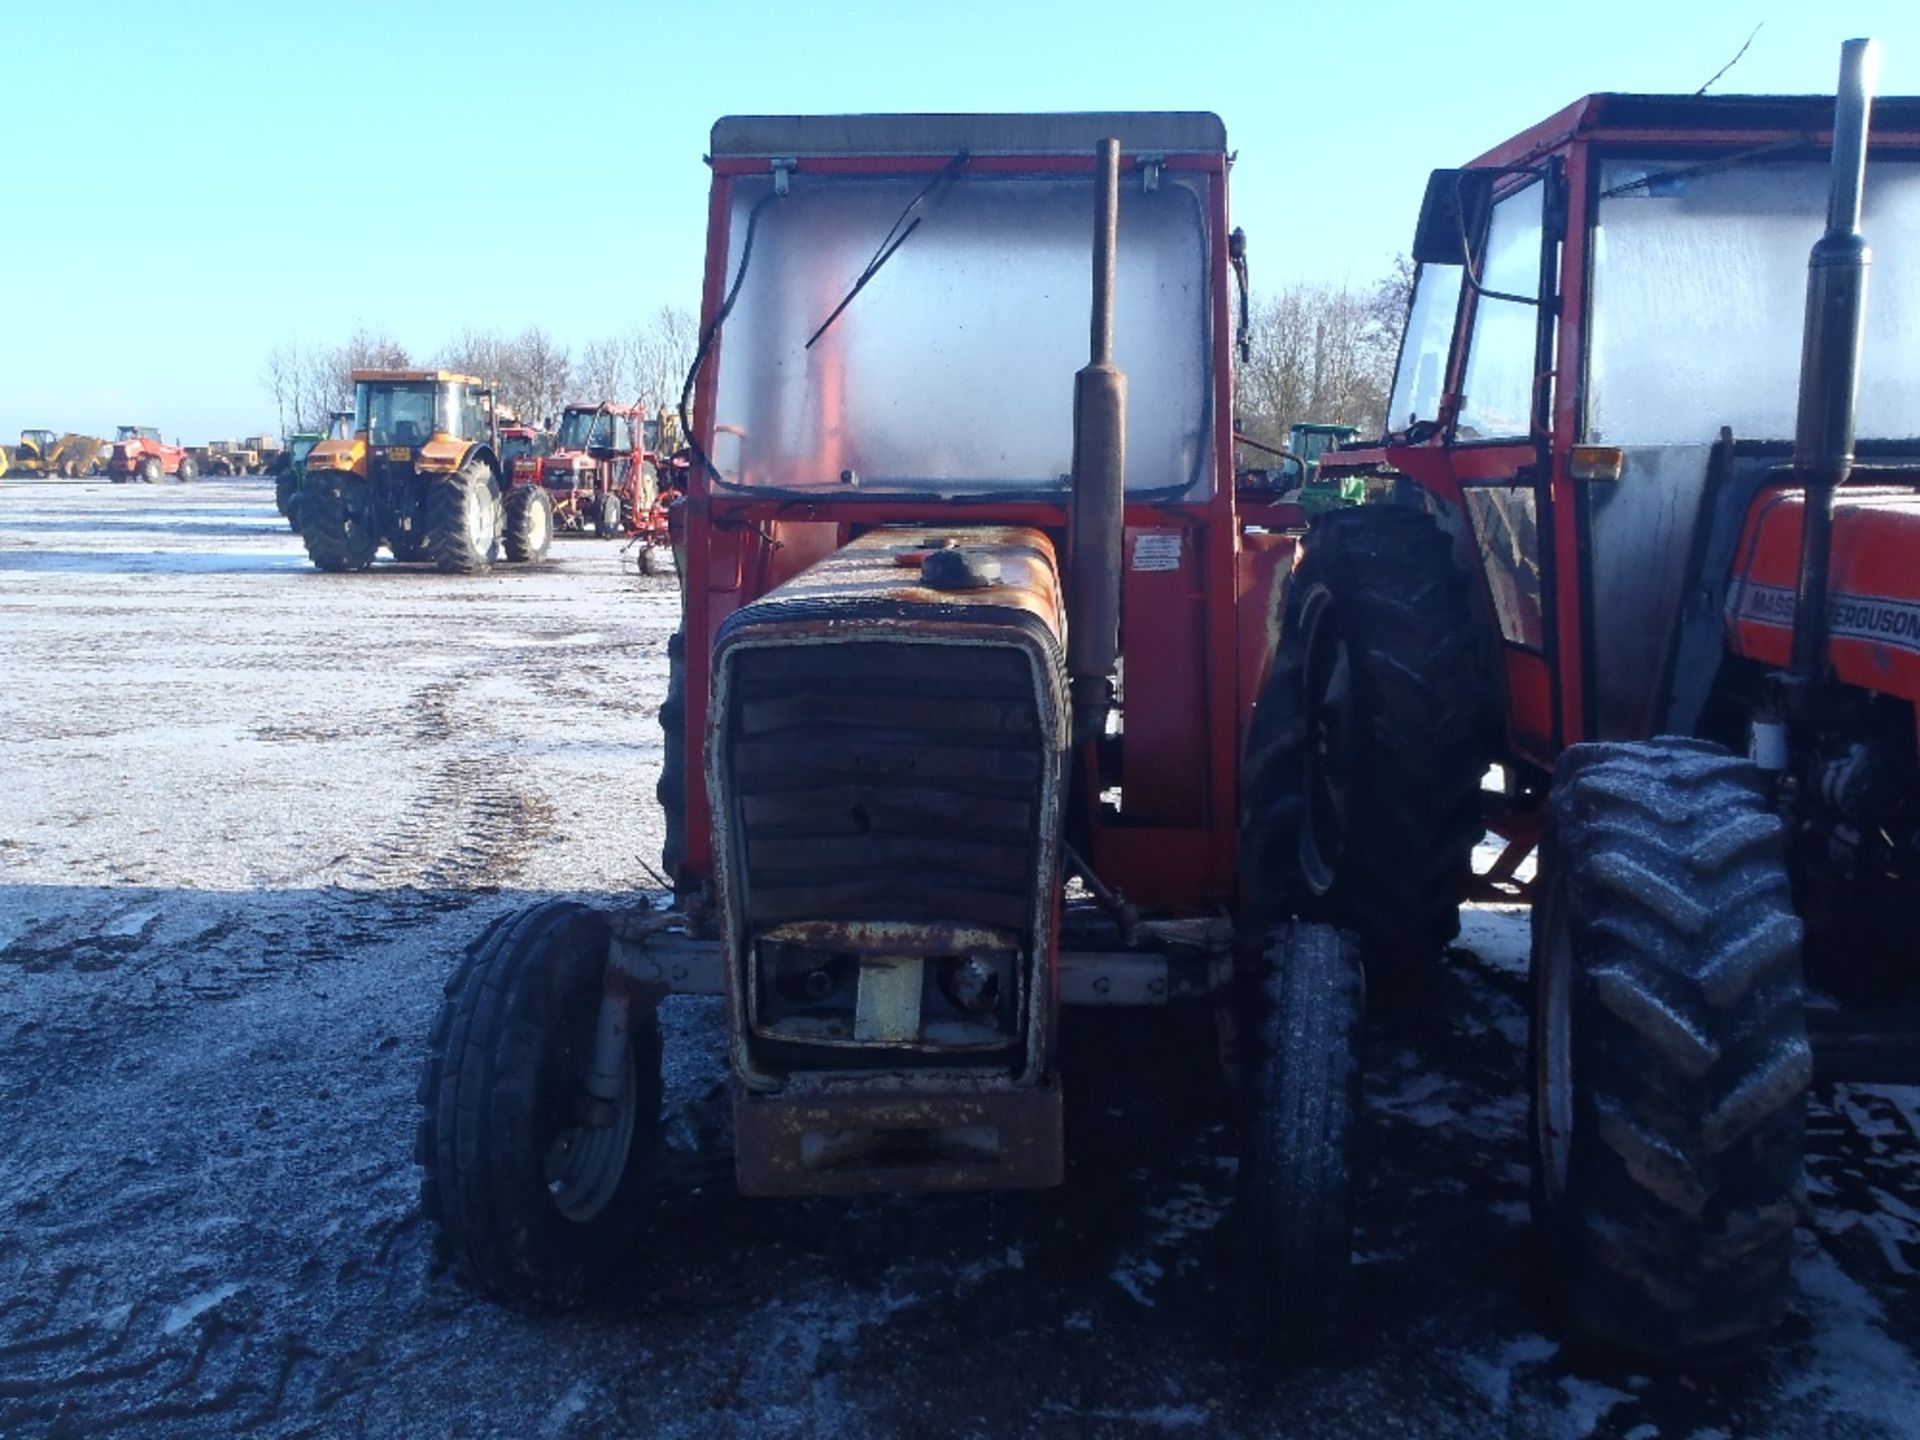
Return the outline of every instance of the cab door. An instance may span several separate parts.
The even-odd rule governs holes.
[[[1477,172],[1492,183],[1478,242],[1468,248],[1455,365],[1456,384],[1448,419],[1447,451],[1500,637],[1509,732],[1515,750],[1548,765],[1562,742],[1554,647],[1550,481],[1560,261],[1565,228],[1564,182],[1558,160],[1515,172]]]

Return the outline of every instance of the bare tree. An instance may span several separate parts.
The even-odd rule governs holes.
[[[574,382],[577,392],[583,399],[603,400],[629,393],[623,382],[626,371],[622,339],[615,337],[589,342],[583,346],[574,368]]]
[[[1251,353],[1236,375],[1236,424],[1246,434],[1271,444],[1283,443],[1289,425],[1302,421],[1346,424],[1377,432],[1383,422],[1411,281],[1411,267],[1401,259],[1392,273],[1369,290],[1309,285],[1287,286],[1253,305],[1249,337]]]
[[[567,399],[572,370],[567,347],[556,345],[544,329],[536,325],[527,329],[506,347],[505,363],[499,379],[503,396],[508,396],[515,412],[530,423],[548,423],[557,415]]]
[[[262,384],[274,398],[281,435],[287,434],[287,417],[289,404],[295,404],[295,429],[300,429],[297,402],[297,380],[300,364],[300,351],[296,341],[271,346],[264,360],[261,376]]]
[[[697,343],[698,321],[692,310],[664,303],[648,324],[629,333],[625,338],[629,370],[625,377],[639,403],[649,410],[677,405]]]

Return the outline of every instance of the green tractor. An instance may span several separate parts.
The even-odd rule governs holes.
[[[332,411],[330,427],[327,432],[296,432],[288,437],[286,448],[279,455],[274,471],[276,478],[276,505],[294,533],[299,534],[301,529],[296,500],[305,476],[307,458],[317,444],[326,439],[350,439],[353,414],[351,410]]]
[[[1355,477],[1322,481],[1319,461],[1328,452],[1353,439],[1359,433],[1356,426],[1297,421],[1290,428],[1287,448],[1290,455],[1299,462],[1302,473],[1298,502],[1310,517],[1329,510],[1363,503],[1367,497],[1365,481]]]

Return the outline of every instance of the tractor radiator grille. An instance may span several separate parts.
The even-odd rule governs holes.
[[[1002,645],[857,642],[743,648],[736,656],[727,714],[726,785],[734,822],[744,918],[752,930],[797,920],[880,920],[977,924],[1021,931],[1031,920],[1047,756],[1030,664],[1023,651]]]

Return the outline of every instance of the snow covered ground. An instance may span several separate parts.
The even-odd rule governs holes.
[[[1524,911],[1474,909],[1419,1021],[1375,1029],[1367,1044],[1370,1168],[1361,1200],[1359,1290],[1351,1348],[1330,1363],[1274,1377],[1256,1372],[1234,1341],[1226,1205],[1234,1167],[1202,1017],[1071,1017],[1069,1185],[1048,1194],[854,1201],[743,1201],[731,1188],[719,1017],[711,1001],[669,1005],[669,1160],[647,1244],[605,1305],[565,1319],[527,1319],[474,1300],[436,1267],[416,1202],[413,1092],[427,1026],[458,952],[501,909],[557,893],[623,895],[645,885],[661,838],[652,802],[666,635],[678,617],[672,580],[638,577],[610,543],[560,540],[554,566],[461,579],[386,563],[359,577],[314,574],[274,510],[268,482],[0,484],[0,613],[8,656],[0,692],[0,1435],[1082,1435],[1920,1435],[1920,1091],[1848,1086],[1822,1096],[1812,1118],[1812,1222],[1802,1230],[1795,1309],[1764,1361],[1737,1373],[1693,1379],[1582,1367],[1545,1330],[1527,1233],[1522,1101]]]

